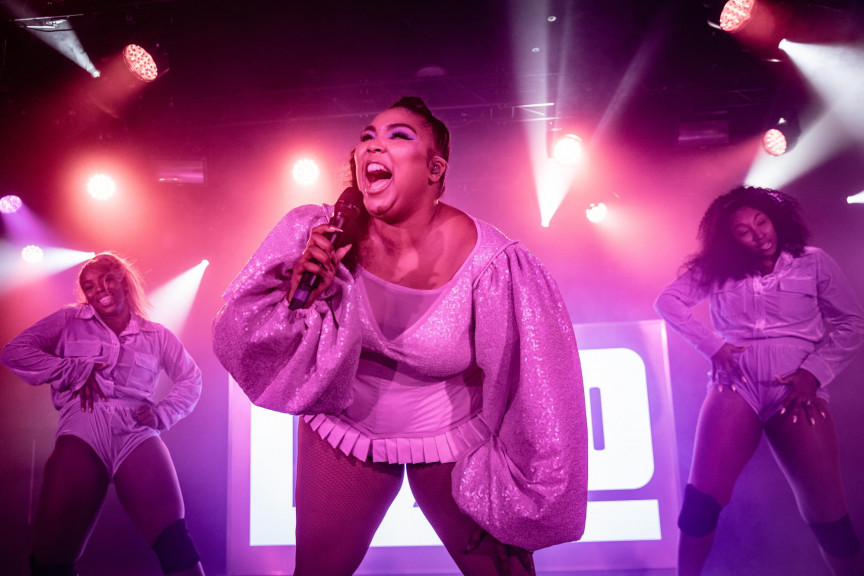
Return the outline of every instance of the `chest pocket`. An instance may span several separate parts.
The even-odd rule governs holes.
[[[102,348],[101,342],[97,341],[70,341],[65,343],[65,350],[63,356],[67,357],[88,358],[95,358],[100,355]]]
[[[816,284],[814,280],[810,279],[786,278],[779,281],[779,313],[786,317],[810,316],[818,313]]]
[[[721,317],[732,318],[740,318],[746,315],[747,309],[748,292],[742,281],[728,281],[714,292],[713,297],[716,307],[716,311]]]
[[[157,357],[141,353],[135,353],[134,362],[129,377],[129,383],[137,388],[148,388],[155,384],[159,370],[159,365]]]

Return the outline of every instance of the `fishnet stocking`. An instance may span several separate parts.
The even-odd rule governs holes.
[[[351,576],[360,564],[376,531],[402,484],[403,466],[361,461],[333,448],[301,420],[298,429],[298,465],[296,495],[297,517],[297,539],[295,576]],[[467,548],[482,532],[473,521],[459,510],[452,496],[451,477],[454,464],[408,464],[408,479],[418,504],[461,571],[467,576],[534,576],[533,563],[529,552],[502,544],[487,533],[469,553]]]

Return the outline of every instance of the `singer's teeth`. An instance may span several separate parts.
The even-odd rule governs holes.
[[[113,298],[110,296],[105,296],[99,299],[99,303],[103,306],[107,306],[111,304],[113,302]]]
[[[370,163],[366,169],[367,176],[371,183],[381,180],[392,178],[392,173],[387,168],[380,164],[376,163]]]

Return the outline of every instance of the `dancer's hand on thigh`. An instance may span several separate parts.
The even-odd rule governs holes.
[[[737,389],[735,383],[738,380],[746,383],[746,378],[737,359],[737,355],[745,351],[748,346],[736,346],[727,342],[711,357],[712,365],[712,381],[717,390],[722,392],[725,385],[729,386],[733,392]]]
[[[815,425],[817,415],[825,419],[825,413],[820,411],[816,405],[816,392],[819,387],[819,383],[815,376],[807,370],[800,368],[793,373],[785,377],[778,376],[775,378],[778,383],[789,387],[789,393],[781,409],[780,414],[790,413],[794,424],[799,420],[799,414],[803,415],[803,420]]]

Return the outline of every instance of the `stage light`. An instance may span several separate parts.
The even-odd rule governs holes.
[[[766,131],[762,139],[763,149],[772,156],[779,156],[785,153],[787,149],[787,141],[782,131],[773,128]]]
[[[44,256],[44,252],[39,246],[33,245],[28,245],[23,248],[21,252],[21,256],[24,261],[31,264],[35,264],[41,262]]]
[[[54,274],[81,264],[95,256],[95,252],[85,252],[71,249],[54,247],[44,244],[39,245],[31,244],[22,249],[20,244],[10,243],[0,240],[0,294],[19,289],[27,285],[44,279]]]
[[[847,203],[852,204],[864,204],[864,190],[854,195],[847,197]]]
[[[589,221],[596,224],[605,220],[608,212],[608,208],[602,201],[598,203],[592,203],[586,211],[586,216]]]
[[[318,181],[320,174],[320,170],[316,162],[310,159],[301,159],[296,162],[292,170],[292,175],[295,182],[302,186],[310,186],[314,184]]]
[[[33,14],[27,2],[18,2],[10,1],[5,3],[7,7],[15,17],[14,22],[78,65],[94,77],[98,75],[98,71],[83,47],[69,19],[83,15],[79,14],[71,14],[63,16],[38,16]]]
[[[14,214],[21,208],[22,204],[20,197],[13,195],[7,195],[0,198],[0,213],[9,214]]]
[[[159,71],[153,57],[143,48],[136,44],[129,44],[123,50],[122,55],[124,63],[130,72],[137,78],[146,83],[151,82],[158,77]]]
[[[96,174],[89,179],[87,186],[88,193],[94,198],[100,201],[104,201],[113,197],[116,191],[116,185],[114,181],[111,177],[104,174]]]
[[[153,319],[165,326],[173,332],[178,333],[182,331],[190,312],[205,270],[210,263],[206,260],[202,260],[199,264],[177,276],[148,295],[149,299],[153,306]]]
[[[551,120],[547,122],[546,131],[546,152],[547,158],[551,159],[562,166],[574,166],[578,164],[582,158],[584,153],[585,145],[581,137],[577,135],[578,129],[572,125],[564,125],[558,120]]]
[[[762,145],[764,150],[769,154],[773,156],[780,156],[793,149],[800,135],[800,129],[797,124],[797,121],[790,121],[782,117],[776,124],[765,132],[762,139]]]
[[[575,135],[575,130],[555,127],[553,120],[542,123],[538,122],[525,123],[531,151],[531,156],[542,227],[548,227],[554,215],[576,179],[583,175],[582,165],[585,161],[586,152],[581,139]]]
[[[121,118],[136,101],[136,99],[148,85],[168,71],[166,56],[163,53],[148,51],[139,44],[129,44],[105,60],[101,74],[90,86],[89,93],[92,100],[100,109],[113,118]]]
[[[747,47],[747,51],[762,60],[772,60],[778,58],[777,44],[785,37],[795,16],[795,10],[784,0],[730,0],[726,2],[719,0],[703,0],[709,10],[708,24],[728,34],[735,36],[736,41]]]
[[[556,138],[552,146],[552,156],[555,161],[564,166],[573,166],[577,164],[582,157],[583,149],[583,143],[581,138],[574,134],[565,134]]]
[[[756,0],[730,0],[725,3],[721,12],[719,24],[721,29],[730,33],[734,33],[743,29],[751,20],[756,9]]]

